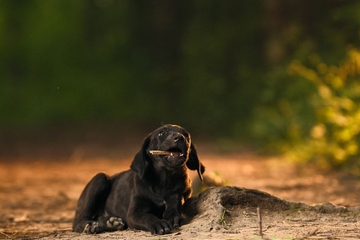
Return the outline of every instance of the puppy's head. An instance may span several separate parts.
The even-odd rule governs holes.
[[[191,141],[191,136],[185,129],[179,126],[167,124],[157,129],[148,135],[144,142],[142,147],[135,157],[130,168],[134,171],[142,178],[147,167],[151,160],[156,166],[170,170],[168,171],[175,170],[185,165],[191,170],[197,170],[200,179],[202,180],[202,175],[205,170],[205,168],[199,160],[194,146]]]

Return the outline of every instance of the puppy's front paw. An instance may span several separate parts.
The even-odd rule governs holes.
[[[103,232],[104,230],[102,226],[100,226],[99,222],[95,221],[91,221],[93,222],[90,222],[86,224],[83,232],[88,234],[92,234],[99,233]]]
[[[115,230],[123,230],[125,228],[125,224],[121,218],[115,217],[111,217],[107,220],[106,224],[107,228]]]
[[[175,216],[167,220],[170,222],[172,229],[176,229],[180,227],[182,224],[182,220],[181,216]]]
[[[177,213],[179,212],[173,211],[171,212],[169,212],[165,213],[164,218],[165,219],[169,222],[172,229],[176,229],[180,227],[182,224],[182,219],[180,214]]]
[[[171,225],[168,221],[164,219],[161,219],[157,221],[151,226],[151,233],[154,235],[158,235],[169,234],[171,231]]]

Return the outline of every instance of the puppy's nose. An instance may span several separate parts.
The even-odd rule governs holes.
[[[173,136],[173,140],[175,143],[179,141],[183,140],[183,138],[184,138],[182,134],[176,133],[178,134],[174,134]]]

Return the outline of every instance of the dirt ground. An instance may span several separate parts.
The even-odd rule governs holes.
[[[262,239],[258,234],[258,225],[256,209],[247,206],[237,205],[225,206],[223,214],[213,215],[205,210],[172,234],[161,236],[152,236],[149,232],[129,230],[100,234],[92,236],[71,232],[71,225],[77,200],[86,183],[98,172],[104,172],[111,174],[128,169],[132,158],[131,149],[125,154],[121,154],[121,149],[105,156],[98,154],[89,154],[90,150],[79,148],[73,151],[68,157],[58,157],[54,159],[48,155],[18,156],[0,157],[0,239],[161,239]],[[259,156],[255,154],[247,153],[228,154],[210,153],[200,146],[198,150],[198,155],[205,166],[208,177],[215,176],[226,185],[263,191],[282,199],[294,202],[301,202],[311,205],[327,202],[348,207],[351,211],[346,210],[342,211],[311,211],[296,209],[283,211],[276,208],[270,208],[262,209],[264,239],[360,239],[360,217],[359,213],[360,199],[360,180],[340,173],[320,173],[311,168],[299,169],[294,165],[280,158]],[[199,190],[199,182],[194,179],[195,191]],[[196,173],[192,173],[192,177],[196,180]]]

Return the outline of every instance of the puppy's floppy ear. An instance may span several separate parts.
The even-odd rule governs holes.
[[[144,142],[141,149],[135,156],[130,167],[135,173],[137,173],[140,178],[143,178],[145,171],[147,163],[146,162],[147,154],[147,150],[149,146],[150,142],[150,134],[144,141]]]
[[[204,165],[199,161],[195,147],[192,143],[190,149],[189,157],[188,161],[186,163],[187,167],[191,170],[197,170],[199,178],[200,178],[201,182],[203,181],[203,177],[202,174],[204,173],[205,169]]]

